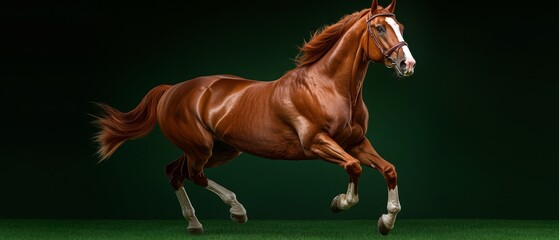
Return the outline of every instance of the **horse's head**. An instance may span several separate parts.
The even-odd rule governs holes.
[[[392,3],[385,8],[378,5],[378,0],[373,0],[370,12],[367,18],[367,32],[362,40],[362,46],[365,46],[365,50],[369,58],[375,62],[383,62],[388,68],[395,68],[396,73],[400,76],[410,76],[414,73],[415,61],[406,43],[403,38],[403,25],[397,21],[394,12],[396,0],[392,0]]]

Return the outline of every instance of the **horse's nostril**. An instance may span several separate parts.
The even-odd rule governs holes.
[[[399,65],[400,69],[405,70],[406,68],[406,61],[404,60],[402,60]]]

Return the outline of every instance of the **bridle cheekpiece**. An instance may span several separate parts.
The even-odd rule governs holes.
[[[373,31],[371,27],[371,24],[372,20],[380,16],[390,17],[394,17],[396,16],[392,13],[384,12],[383,13],[379,13],[372,15],[369,16],[366,21],[367,21],[367,26],[369,34],[373,40],[378,49],[379,49],[385,60],[390,60],[393,62],[390,56],[392,53],[402,47],[407,45],[406,41],[402,41],[387,49],[385,49],[381,46],[380,41],[377,36]]]

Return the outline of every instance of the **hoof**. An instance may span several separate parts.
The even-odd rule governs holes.
[[[382,235],[386,236],[391,230],[392,229],[387,228],[382,220],[382,215],[379,219],[377,224],[379,233]]]
[[[338,202],[340,195],[338,195],[332,200],[330,210],[335,213],[338,213],[342,211],[343,210],[338,207]]]
[[[196,235],[203,234],[204,231],[203,228],[189,228],[187,229],[189,234]]]
[[[240,223],[244,223],[248,221],[248,218],[246,214],[242,215],[230,214],[230,218],[235,222]]]

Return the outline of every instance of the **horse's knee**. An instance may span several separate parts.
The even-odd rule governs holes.
[[[387,179],[387,180],[392,181],[396,181],[397,179],[397,173],[395,167],[392,165],[384,171],[384,174]]]
[[[394,189],[394,188],[397,184],[397,173],[395,168],[394,165],[390,164],[384,169],[383,170],[383,174],[388,184],[390,189]]]
[[[346,164],[344,167],[347,173],[352,176],[359,176],[362,172],[362,168],[360,163],[358,160],[354,160],[347,163]]]

